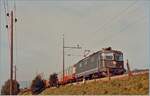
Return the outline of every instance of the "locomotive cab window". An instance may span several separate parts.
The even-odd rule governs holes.
[[[114,57],[113,53],[102,53],[102,58],[105,60],[113,60],[114,58]]]
[[[123,55],[121,54],[115,54],[115,60],[118,61],[123,61]]]

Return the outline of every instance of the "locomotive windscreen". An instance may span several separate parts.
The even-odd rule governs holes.
[[[105,60],[113,60],[114,58],[114,57],[113,53],[102,53],[102,58]]]
[[[120,54],[116,53],[115,56],[115,60],[118,61],[123,61],[123,54]]]
[[[120,52],[113,52],[115,51],[107,52],[109,51],[102,53],[102,58],[103,62],[102,62],[104,66],[105,64],[105,67],[116,68],[121,68],[123,65],[123,54]]]

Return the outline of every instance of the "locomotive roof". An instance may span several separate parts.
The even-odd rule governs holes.
[[[120,53],[121,54],[123,52],[116,50],[100,50],[99,52],[103,53],[104,52],[109,52],[107,53],[111,52],[116,53]]]
[[[87,58],[88,58],[94,55],[94,54],[101,53],[107,53],[111,52],[115,53],[122,54],[122,52],[117,50],[112,50],[102,49],[102,50],[95,52],[91,54],[87,57],[84,58],[80,60],[75,64],[73,65],[75,65],[80,62],[86,59]]]
[[[108,53],[111,52],[115,53],[122,54],[122,52],[117,50],[112,50],[111,48],[107,49],[103,48],[102,50],[95,52],[91,54],[87,57],[84,58],[80,60],[76,63],[73,65],[66,68],[64,69],[66,70],[71,67],[72,67],[78,63],[86,59],[87,58],[88,58],[93,55],[99,53],[106,53],[104,52]],[[61,71],[59,72],[57,73],[59,74],[63,72]]]

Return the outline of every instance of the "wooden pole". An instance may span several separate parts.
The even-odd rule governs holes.
[[[111,69],[107,68],[107,76],[109,80],[111,80],[110,75],[110,70]]]
[[[11,16],[10,14],[11,18],[11,24],[10,22],[11,25],[10,26],[11,30],[10,28],[11,36],[11,42],[10,40],[11,44],[10,53],[11,58],[10,67],[10,95],[12,95],[13,91],[12,92],[13,88],[13,11],[11,11]]]
[[[128,72],[128,76],[131,77],[132,75],[132,71],[131,73],[130,67],[128,62],[128,58],[127,60],[127,64],[126,62]]]

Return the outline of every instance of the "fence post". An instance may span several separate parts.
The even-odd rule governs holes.
[[[131,72],[128,60],[127,58],[126,66],[127,64],[128,76],[131,77],[132,76],[132,72]]]
[[[109,80],[111,80],[110,75],[110,70],[111,69],[107,68],[107,76]]]

